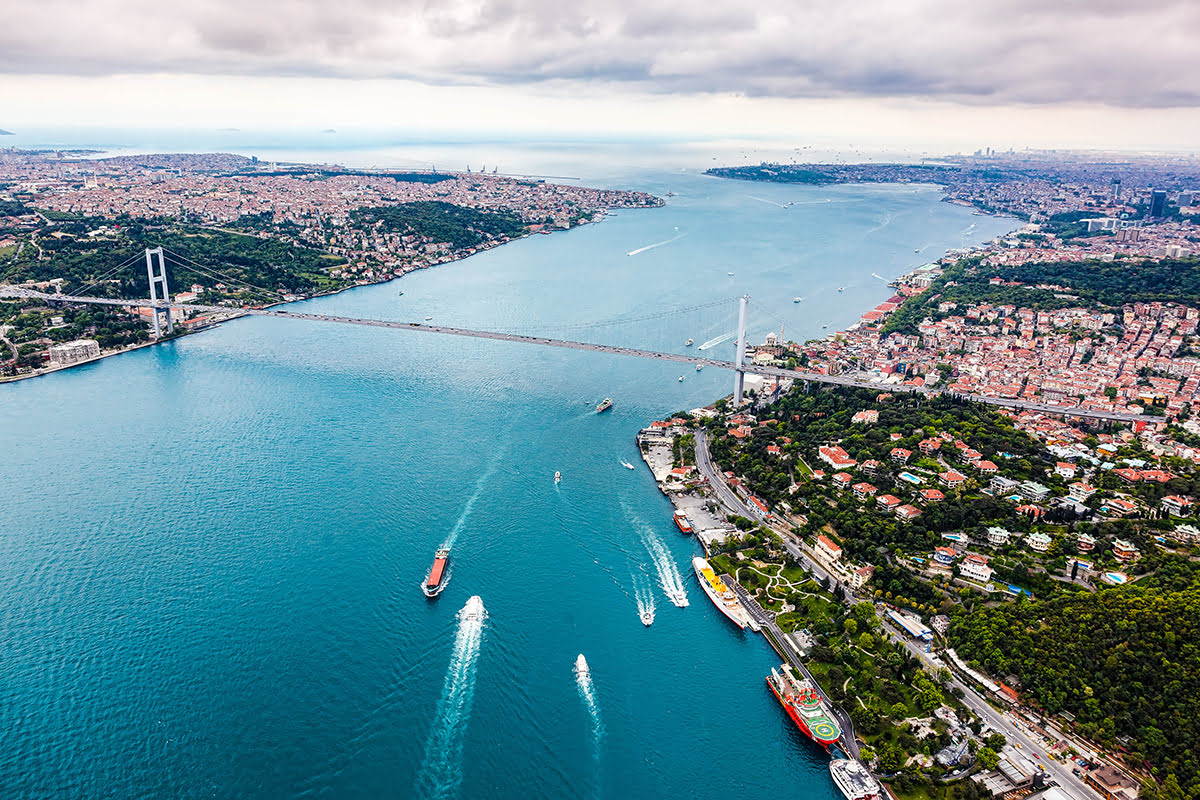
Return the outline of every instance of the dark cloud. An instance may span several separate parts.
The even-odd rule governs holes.
[[[410,78],[437,83],[517,84],[561,80],[629,83],[650,92],[726,92],[783,97],[868,96],[921,97],[985,103],[1089,101],[1129,107],[1200,106],[1199,3],[1194,0],[993,0],[938,0],[830,2],[823,0],[711,0],[705,3],[680,0],[409,0],[192,0],[184,5],[151,0],[8,0],[0,33],[0,73],[87,75],[148,72]]]

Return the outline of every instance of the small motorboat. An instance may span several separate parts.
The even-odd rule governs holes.
[[[621,463],[623,467],[628,468],[626,469],[634,470],[635,468],[633,464],[629,462],[625,461],[622,461]]]
[[[424,319],[427,321],[432,320],[432,316],[426,316]]]
[[[793,298],[793,303],[798,303],[802,302],[804,298],[798,296]]]
[[[679,382],[683,382],[684,380],[684,376],[680,375],[678,379]]]
[[[696,371],[698,372],[702,370],[704,365],[698,364],[696,366]]]
[[[692,346],[694,342],[693,338],[688,338],[686,342],[685,341],[685,346]]]
[[[554,480],[555,484],[556,484],[560,483],[561,479],[561,472],[556,471],[554,476]]]
[[[654,612],[648,609],[640,612],[639,616],[644,625],[648,627],[651,626],[654,620]]]

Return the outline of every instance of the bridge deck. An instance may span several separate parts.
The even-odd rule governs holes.
[[[605,353],[740,371],[746,373],[851,387],[932,395],[945,394],[974,402],[1018,410],[1026,410],[1081,418],[1125,422],[1163,422],[1161,417],[1057,406],[1014,399],[968,394],[949,393],[939,389],[874,383],[852,376],[833,376],[783,368],[749,364],[739,367],[734,362],[685,354],[663,352],[550,338],[436,325],[420,322],[406,322],[317,314],[273,308],[235,308],[194,304],[152,302],[148,300],[127,300],[50,294],[8,286],[0,288],[0,297],[19,297],[52,301],[116,306],[130,308],[171,308],[205,314],[234,312],[251,315],[433,333]]]

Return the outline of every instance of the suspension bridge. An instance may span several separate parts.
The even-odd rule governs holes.
[[[167,255],[161,247],[145,251],[150,298],[130,300],[45,292],[0,284],[0,297],[33,299],[56,303],[74,303],[138,309],[152,309],[151,321],[156,337],[161,337],[164,325],[168,335],[174,331],[173,310],[194,314],[247,315],[380,328],[491,340],[603,353],[730,370],[734,373],[733,400],[736,407],[744,401],[745,374],[848,387],[921,394],[929,396],[944,394],[951,397],[999,407],[1101,421],[1122,422],[1161,422],[1161,417],[1059,406],[1016,399],[948,392],[941,389],[878,382],[859,375],[833,375],[746,362],[748,296],[739,297],[735,360],[730,361],[685,353],[667,352],[558,338],[412,322],[318,314],[275,307],[232,307],[171,301],[166,276]],[[238,281],[205,268],[207,272],[248,288],[274,295],[278,293]],[[715,338],[713,342],[734,337],[725,335]],[[200,267],[189,259],[188,266]]]

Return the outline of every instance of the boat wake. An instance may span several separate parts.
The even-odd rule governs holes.
[[[660,585],[667,598],[675,605],[682,608],[689,605],[686,589],[680,573],[670,553],[656,533],[645,525],[639,525],[642,538],[657,571]]]
[[[459,518],[446,539],[441,546],[446,549],[452,549],[455,543],[472,511],[474,505],[480,498],[487,483],[495,473],[504,452],[500,450],[477,480],[474,491],[465,504]]]
[[[687,236],[687,232],[685,231],[668,240],[652,244],[630,251],[625,255],[630,256],[634,256],[652,249],[672,243]]]
[[[584,703],[592,720],[593,734],[593,755],[598,761],[600,754],[600,747],[605,731],[600,713],[593,682],[590,673],[590,668],[583,654],[579,654],[574,665],[574,671],[580,696]]]
[[[729,332],[713,338],[705,342],[698,347],[698,350],[706,350],[731,339],[735,336],[735,332]]]
[[[653,623],[655,615],[655,605],[654,596],[648,581],[644,578],[634,578],[635,598],[637,605],[639,619],[647,626]]]
[[[755,196],[745,195],[750,199],[776,206],[780,208],[787,208],[790,207],[786,204],[778,203],[778,202]]]
[[[486,611],[479,596],[472,596],[458,614],[459,623],[450,664],[435,714],[433,726],[426,744],[424,759],[416,780],[416,794],[426,800],[446,800],[457,795],[462,781],[462,760],[465,729],[470,717],[475,686],[476,666],[481,644]]]

